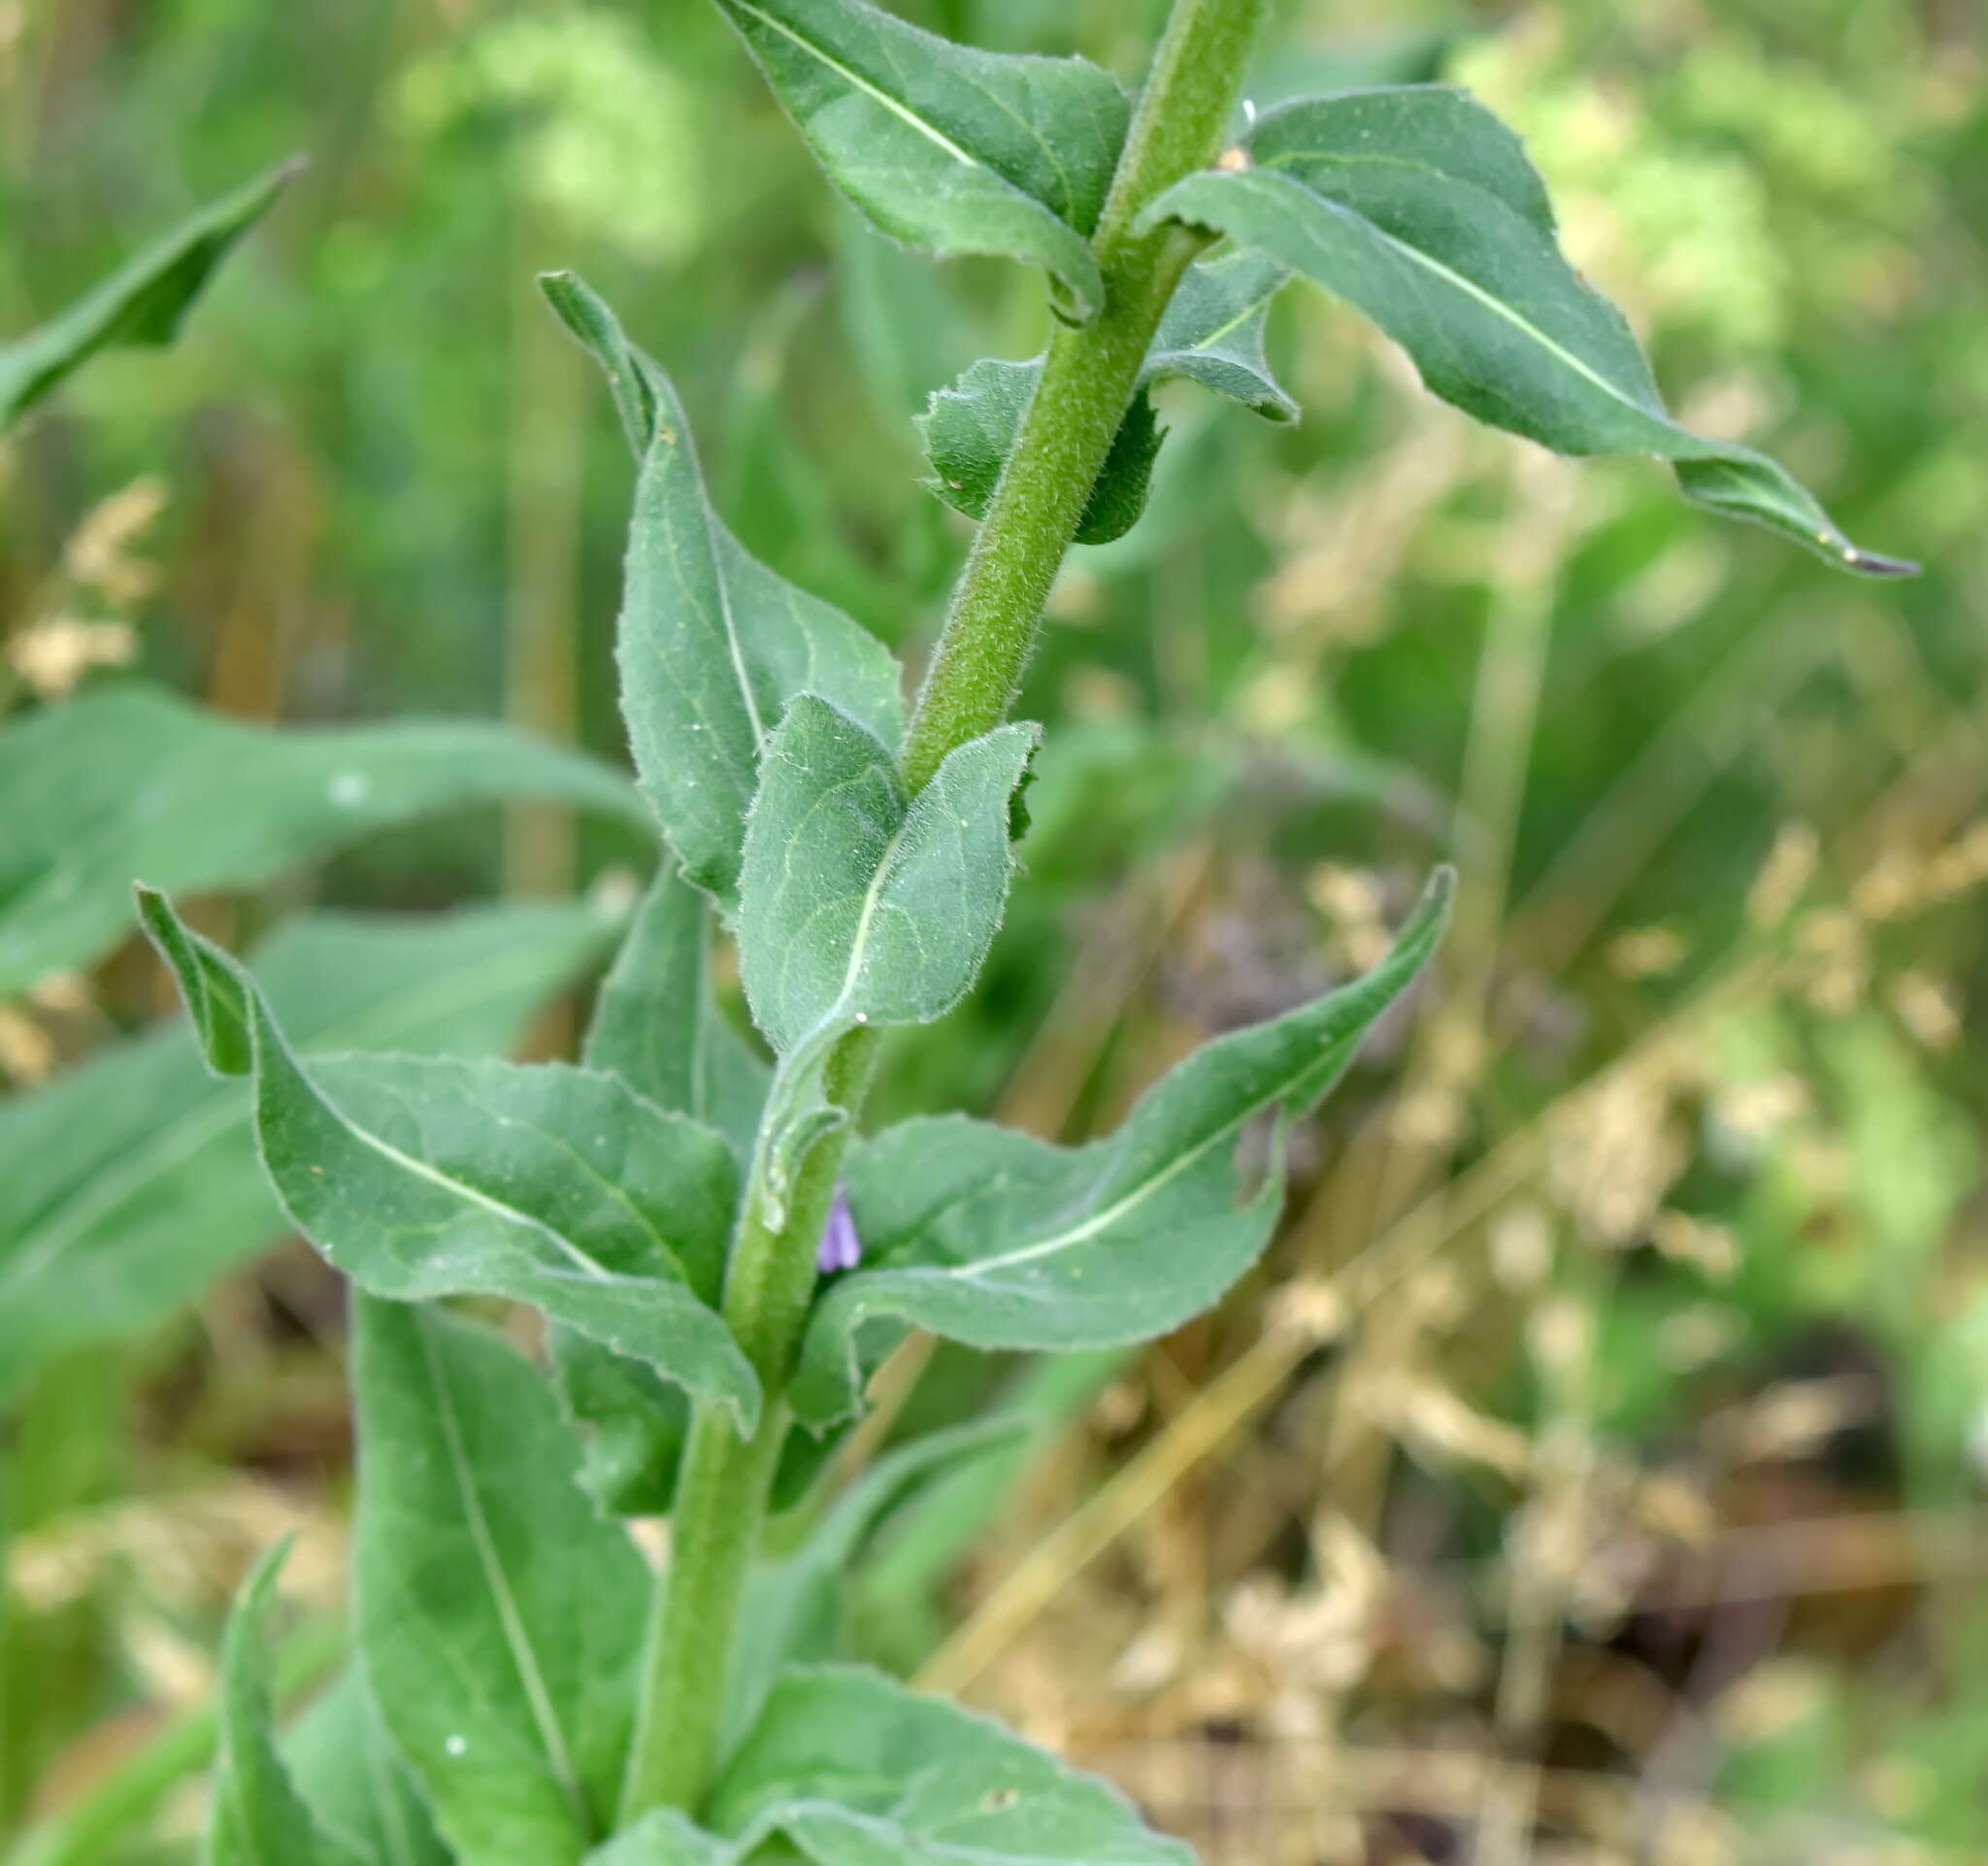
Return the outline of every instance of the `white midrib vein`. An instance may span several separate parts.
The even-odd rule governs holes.
[[[276,1050],[302,1089],[354,1141],[403,1170],[506,1220],[521,1224],[543,1236],[573,1264],[594,1279],[613,1282],[615,1274],[546,1221],[491,1196],[405,1152],[352,1121],[338,1106],[318,1091],[282,1043],[258,1002],[255,1033],[258,1070],[266,1066],[262,1059],[265,1045]]]
[[[476,1486],[452,1394],[437,1352],[429,1319],[416,1309],[413,1319],[420,1335],[426,1367],[469,1535],[555,1781],[582,1834],[591,1837],[591,1816],[534,1649],[494,1542]]]
[[[1307,195],[1356,218],[1380,242],[1469,297],[1530,339],[1561,364],[1634,414],[1696,440],[1662,413],[1653,411],[1637,401],[1510,306],[1420,249],[1389,233],[1358,211],[1309,188],[1295,176],[1282,177]],[[1260,173],[1282,166],[1278,162],[1266,163]]]
[[[1032,1244],[960,1267],[950,1273],[964,1280],[975,1280],[995,1271],[1037,1260],[1074,1247],[1109,1227],[1133,1211],[1228,1137],[1232,1136],[1257,1112],[1278,1098],[1305,1070],[1298,1070],[1277,1084],[1275,1090],[1257,1100],[1117,1201],[1079,1223]]]
[[[971,167],[986,166],[900,101],[843,63],[783,21],[774,17],[748,0],[727,0],[733,10],[747,15],[783,37],[850,84],[912,127],[961,164]]]

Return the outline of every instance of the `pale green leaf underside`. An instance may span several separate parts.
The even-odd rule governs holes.
[[[945,41],[859,0],[715,0],[746,42],[831,180],[879,229],[898,240],[941,254],[994,253],[1037,264],[1057,275],[1086,314],[1100,303],[1102,283],[1087,241],[1097,222],[1129,119],[1129,103],[1115,80],[1083,60],[994,53]]]
[[[572,1866],[605,1831],[626,1748],[649,1576],[622,1530],[600,1519],[572,1478],[580,1450],[537,1370],[496,1335],[431,1310],[355,1296],[354,1378],[359,1442],[355,1576],[358,1638],[368,1683],[385,1727],[423,1783],[439,1826],[464,1866]]]
[[[746,841],[739,940],[743,981],[755,1019],[778,1050],[786,1053],[855,1024],[929,1021],[952,1007],[970,986],[998,926],[1011,869],[1009,803],[1040,734],[1034,726],[1008,724],[952,750],[917,798],[908,798],[891,752],[864,727],[813,694],[795,699],[771,741]]]
[[[790,698],[803,690],[822,693],[892,747],[899,740],[901,704],[897,664],[886,649],[838,609],[793,586],[748,554],[722,523],[709,503],[684,415],[666,375],[628,341],[609,308],[570,273],[542,281],[554,310],[602,364],[639,462],[617,638],[622,708],[641,783],[686,875],[729,910],[735,903],[741,847],[764,743]]]
[[[327,1837],[306,1806],[276,1749],[262,1632],[288,1544],[284,1542],[265,1554],[246,1581],[230,1616],[223,1644],[216,1722],[216,1752],[204,1858],[207,1866],[365,1866],[362,1855]]]
[[[878,1674],[848,1667],[797,1668],[779,1682],[753,1728],[724,1768],[706,1814],[712,1828],[739,1839],[741,1852],[777,1834],[816,1866],[1193,1866],[1187,1847],[1147,1830],[1129,1802],[1110,1785],[1067,1766],[987,1719],[919,1693]]]
[[[1167,380],[1192,380],[1275,420],[1294,420],[1298,408],[1271,374],[1262,344],[1268,304],[1289,276],[1284,268],[1255,251],[1238,251],[1188,268],[1157,332],[1140,380],[1142,392]],[[1042,358],[1022,362],[983,359],[971,366],[952,386],[936,391],[916,423],[933,475],[925,483],[942,501],[977,519],[984,516],[1041,374]],[[1143,513],[1160,439],[1149,399],[1143,392],[1135,398],[1090,494],[1076,534],[1077,543],[1105,544],[1124,534]]]
[[[96,352],[117,346],[162,346],[172,341],[184,316],[226,252],[271,204],[300,166],[292,161],[202,209],[137,254],[48,324],[0,349],[0,432]]]
[[[40,714],[0,735],[0,792],[9,802],[0,823],[0,997],[50,972],[88,963],[129,930],[129,886],[140,877],[181,893],[248,885],[285,872],[366,832],[448,806],[517,797],[548,797],[647,825],[641,801],[620,774],[588,757],[542,745],[497,725],[472,721],[412,721],[365,727],[269,730],[202,711],[161,691],[136,684],[108,688]]]
[[[305,1069],[284,1039],[245,969],[219,949],[188,932],[157,894],[142,894],[145,926],[176,971],[212,1067],[230,1073],[253,1067],[256,1133],[265,1169],[288,1216],[333,1265],[373,1294],[402,1301],[479,1293],[525,1302],[752,1420],[760,1403],[756,1380],[722,1319],[695,1291],[714,1283],[736,1192],[736,1163],[720,1136],[653,1107],[614,1079],[564,1066],[381,1055],[323,1059]]]
[[[299,1791],[324,1832],[373,1866],[450,1866],[452,1857],[435,1830],[432,1814],[411,1770],[387,1738],[359,1670],[350,1666],[311,1706],[286,1736],[282,1752]]]
[[[959,1116],[910,1120],[856,1149],[846,1169],[851,1202],[866,1250],[865,1267],[832,1284],[815,1307],[792,1396],[797,1415],[820,1429],[857,1407],[865,1322],[905,1320],[981,1349],[1068,1350],[1132,1342],[1167,1333],[1210,1306],[1260,1254],[1275,1222],[1283,1190],[1276,1170],[1241,1204],[1233,1149],[1245,1122],[1268,1110],[1301,1113],[1325,1093],[1348,1065],[1367,1030],[1416,976],[1442,935],[1450,887],[1447,871],[1438,874],[1387,956],[1367,976],[1277,1019],[1227,1035],[1201,1049],[1147,1091],[1112,1136],[1075,1150]]]
[[[151,1325],[198,1294],[218,1272],[278,1235],[284,1221],[256,1160],[248,1084],[213,1077],[177,1022],[96,1055],[45,1087],[0,1104],[0,1397],[50,1353]],[[547,904],[481,908],[411,919],[319,916],[287,923],[256,955],[256,973],[284,1026],[304,1048],[474,1054],[508,1050],[536,1006],[602,950],[616,922],[595,906]]]
[[[1723,513],[1764,523],[1852,571],[1900,575],[1912,567],[1858,550],[1789,473],[1762,453],[1690,433],[1672,419],[1622,314],[1570,267],[1559,248],[1544,188],[1514,135],[1466,93],[1439,86],[1402,86],[1297,102],[1264,116],[1246,141],[1253,167],[1200,173],[1174,186],[1147,210],[1148,221],[1172,217],[1218,230],[1306,275],[1362,311],[1408,351],[1431,390],[1479,419],[1572,455],[1645,452],[1672,462],[1687,497]]]

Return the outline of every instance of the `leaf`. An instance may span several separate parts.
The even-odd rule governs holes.
[[[157,689],[132,683],[92,693],[0,731],[0,793],[9,803],[0,824],[0,997],[51,972],[91,962],[129,929],[129,886],[142,874],[179,893],[249,885],[296,867],[369,831],[455,804],[521,796],[555,798],[649,826],[639,799],[619,775],[590,758],[542,745],[495,724],[432,720],[364,727],[270,730],[200,711]]]
[[[50,1355],[151,1326],[196,1296],[217,1274],[280,1234],[285,1223],[256,1161],[247,1084],[213,1078],[178,1022],[99,1053],[48,1085],[0,1104],[0,1401]],[[303,1048],[339,1050],[387,1047],[417,1052],[486,1053],[510,1049],[533,1010],[602,950],[615,922],[597,907],[521,904],[408,919],[322,915],[289,922],[256,952],[256,971],[283,1022]]]
[[[812,693],[794,700],[771,741],[745,846],[739,940],[742,976],[754,1017],[779,1053],[790,1052],[857,1024],[931,1021],[955,1004],[972,983],[999,923],[1012,864],[1009,837],[1009,803],[1040,735],[1035,726],[1006,725],[953,750],[916,798],[908,797],[890,751],[863,726]]]
[[[174,339],[185,315],[232,245],[255,222],[303,165],[295,159],[196,212],[128,261],[47,325],[0,349],[0,432],[100,350],[119,346],[164,346]]]
[[[752,52],[830,179],[884,234],[942,255],[991,252],[1042,266],[1058,276],[1086,317],[1102,302],[1102,284],[1090,244],[1129,121],[1129,101],[1113,78],[1084,60],[986,52],[934,36],[860,0],[715,0]]]
[[[1079,518],[1076,542],[1094,545],[1110,542],[1128,531],[1143,512],[1161,438],[1146,390],[1165,380],[1190,379],[1276,421],[1296,418],[1297,407],[1272,377],[1263,350],[1263,328],[1269,302],[1289,277],[1285,268],[1246,250],[1189,267],[1154,339],[1132,404]],[[984,516],[1040,377],[1042,357],[1023,362],[981,359],[971,366],[953,386],[937,391],[916,423],[934,475],[925,483],[944,502],[977,520]]]
[[[253,1067],[256,1129],[264,1167],[288,1216],[335,1266],[371,1293],[406,1302],[474,1292],[528,1303],[617,1350],[641,1357],[699,1396],[731,1404],[748,1431],[758,1413],[758,1383],[727,1327],[695,1291],[715,1278],[736,1198],[736,1164],[720,1136],[645,1102],[615,1079],[570,1067],[373,1054],[299,1063],[240,962],[179,923],[162,895],[140,890],[145,927],[177,974],[212,1069]]]
[[[435,1830],[432,1815],[415,1778],[387,1736],[358,1669],[348,1667],[299,1720],[283,1747],[284,1757],[301,1795],[324,1830],[374,1866],[450,1866],[452,1857]]]
[[[726,1135],[741,1158],[749,1155],[766,1091],[767,1070],[712,1001],[710,977],[711,911],[707,897],[665,863],[645,896],[596,1000],[581,1054],[588,1068],[617,1076],[659,1108],[688,1116]]]
[[[250,1573],[231,1613],[223,1646],[216,1733],[217,1747],[210,1825],[203,1856],[208,1866],[359,1866],[359,1855],[327,1839],[299,1796],[276,1749],[262,1630],[288,1545],[285,1541],[265,1553]]]
[[[756,1719],[780,1672],[795,1664],[846,1656],[848,1648],[843,1623],[843,1594],[852,1581],[864,1548],[889,1516],[940,1477],[1018,1444],[1028,1423],[1012,1417],[977,1421],[931,1433],[883,1454],[836,1499],[798,1549],[780,1561],[764,1563],[749,1579],[733,1660],[721,1749],[729,1751]]]
[[[755,1019],[781,1057],[768,1099],[752,1194],[773,1226],[783,1224],[787,1195],[812,1149],[847,1119],[828,1099],[824,1077],[837,1041],[855,1026],[933,1020],[968,990],[999,925],[1011,867],[1010,805],[1040,734],[1034,726],[1005,725],[949,752],[921,793],[909,798],[893,757],[866,729],[813,694],[796,698],[770,743],[745,846],[738,938],[743,981]]]
[[[567,1866],[605,1831],[628,1739],[649,1576],[622,1530],[600,1519],[572,1479],[580,1451],[536,1369],[494,1334],[428,1309],[355,1296],[354,1378],[359,1442],[355,1581],[358,1638],[367,1679],[383,1723],[425,1786],[438,1825],[465,1866]]]
[[[1858,550],[1789,473],[1757,451],[1695,435],[1671,419],[1626,319],[1563,258],[1544,186],[1513,134],[1465,92],[1438,86],[1399,86],[1296,102],[1262,117],[1246,140],[1252,167],[1199,173],[1176,184],[1146,209],[1145,223],[1174,218],[1215,229],[1305,274],[1355,306],[1408,350],[1431,390],[1479,419],[1573,455],[1644,451],[1672,461],[1686,496],[1716,511],[1766,524],[1846,568],[1872,575],[1906,575],[1913,567]]]
[[[1282,1200],[1281,1174],[1274,1168],[1240,1206],[1232,1150],[1245,1122],[1271,1108],[1292,1116],[1313,1105],[1346,1069],[1368,1029],[1414,978],[1441,939],[1452,882],[1440,871],[1387,956],[1365,977],[1283,1016],[1211,1041],[1148,1089],[1112,1136],[1071,1150],[959,1116],[912,1119],[854,1150],[846,1168],[849,1195],[866,1247],[865,1267],[830,1286],[815,1306],[791,1397],[797,1416],[820,1430],[856,1411],[863,1368],[861,1330],[886,1316],[983,1349],[1070,1350],[1146,1340],[1169,1332],[1212,1305],[1266,1246]]]
[[[584,1866],[732,1866],[739,1858],[739,1849],[703,1830],[675,1810],[653,1810],[585,1858]]]
[[[989,1720],[864,1670],[823,1667],[796,1669],[780,1680],[752,1731],[727,1763],[710,1802],[708,1817],[720,1832],[742,1836],[742,1848],[779,1834],[817,1866],[1194,1866],[1187,1847],[1150,1832],[1118,1791],[1036,1749]]]
[[[717,517],[707,498],[686,420],[666,375],[626,339],[610,309],[572,274],[554,274],[542,281],[554,309],[603,366],[640,462],[627,551],[617,648],[623,711],[640,779],[686,875],[729,911],[735,901],[741,847],[763,745],[788,700],[803,689],[821,693],[894,747],[900,733],[898,666],[886,649],[842,613],[788,583],[748,554]]]

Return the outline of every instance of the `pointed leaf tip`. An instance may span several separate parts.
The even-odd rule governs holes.
[[[1285,263],[1355,307],[1409,353],[1429,390],[1479,420],[1573,456],[1644,452],[1672,462],[1685,497],[1728,516],[1763,524],[1853,574],[1907,575],[1904,562],[1860,550],[1786,469],[1753,449],[1693,433],[1671,417],[1627,319],[1570,265],[1560,248],[1544,186],[1517,136],[1467,92],[1441,85],[1396,85],[1295,101],[1262,116],[1247,136],[1248,164],[1190,175],[1145,210],[1146,226],[1171,218],[1209,228]]]

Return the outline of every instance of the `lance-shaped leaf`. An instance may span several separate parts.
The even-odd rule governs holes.
[[[440,1829],[465,1866],[569,1866],[606,1832],[628,1739],[649,1575],[622,1529],[600,1519],[572,1478],[580,1450],[537,1370],[495,1334],[420,1306],[390,1303],[355,1296],[354,1382],[359,1440],[355,1579],[358,1637],[367,1682],[389,1735],[421,1780]]]
[[[452,1857],[435,1829],[432,1813],[414,1774],[385,1732],[359,1670],[349,1666],[300,1718],[283,1745],[283,1755],[298,1790],[325,1833],[374,1866],[450,1866]]]
[[[148,1327],[194,1297],[220,1272],[280,1234],[285,1222],[257,1163],[247,1084],[214,1078],[179,1022],[110,1050],[0,1110],[0,1399],[50,1353]],[[617,919],[597,906],[544,903],[488,907],[409,919],[323,915],[289,922],[256,952],[256,972],[283,1025],[305,1049],[477,1054],[506,1051],[544,1000],[604,950]]]
[[[646,1102],[617,1080],[571,1067],[374,1054],[300,1063],[244,967],[180,922],[161,895],[140,890],[145,927],[175,971],[211,1067],[223,1074],[253,1070],[255,1125],[264,1166],[287,1216],[334,1265],[371,1293],[404,1301],[478,1292],[528,1303],[620,1351],[638,1356],[699,1396],[731,1404],[746,1422],[757,1417],[758,1383],[727,1327],[696,1291],[713,1283],[736,1193],[736,1162],[719,1135]]]
[[[1034,726],[1008,724],[953,750],[916,798],[908,796],[890,751],[865,727],[812,693],[795,699],[770,743],[745,847],[739,941],[742,976],[755,1020],[781,1054],[857,1024],[930,1021],[953,1006],[971,985],[999,923],[1011,874],[1010,803],[1040,735]]]
[[[985,1718],[870,1672],[845,1667],[798,1668],[779,1681],[752,1731],[727,1763],[706,1812],[712,1826],[747,1843],[778,1837],[820,1866],[1194,1866],[1185,1845],[1150,1832],[1125,1798],[1105,1783],[1071,1768]]]
[[[1113,78],[1083,60],[988,52],[935,37],[862,0],[715,0],[748,46],[832,182],[886,235],[939,254],[993,253],[1039,265],[1056,274],[1087,315],[1101,301],[1101,278],[1089,247],[1129,120],[1129,102]]]
[[[266,1552],[246,1582],[230,1616],[223,1646],[216,1725],[217,1744],[209,1828],[204,1855],[206,1866],[360,1866],[364,1855],[327,1837],[300,1796],[276,1748],[262,1630],[287,1547],[285,1542]]]
[[[180,893],[247,885],[288,871],[367,832],[452,805],[516,797],[559,799],[649,827],[639,798],[620,774],[588,757],[545,746],[493,723],[433,720],[353,728],[268,730],[201,711],[160,690],[130,683],[50,709],[0,735],[0,792],[9,802],[0,823],[0,997],[50,972],[88,963],[129,930],[129,888],[141,875]]]
[[[857,1149],[847,1168],[849,1194],[866,1246],[866,1267],[829,1286],[812,1315],[792,1397],[797,1415],[818,1428],[845,1418],[858,1404],[866,1323],[892,1333],[904,1320],[982,1349],[1067,1350],[1143,1340],[1172,1331],[1214,1303],[1267,1245],[1282,1197],[1276,1169],[1240,1202],[1234,1145],[1249,1118],[1274,1108],[1291,1116],[1310,1107],[1342,1075],[1373,1023],[1413,980],[1441,938],[1451,889],[1446,870],[1436,877],[1388,955],[1365,977],[1277,1019],[1229,1034],[1202,1048],[1146,1092],[1112,1136],[1074,1150],[963,1117],[912,1119]]]
[[[1429,388],[1477,418],[1573,455],[1644,451],[1673,462],[1686,496],[1712,509],[1768,525],[1852,571],[1902,575],[1912,567],[1858,550],[1784,468],[1751,449],[1696,435],[1671,419],[1634,335],[1616,307],[1586,283],[1561,254],[1546,190],[1516,137],[1465,92],[1435,86],[1402,86],[1297,102],[1263,116],[1247,138],[1250,167],[1199,173],[1171,188],[1146,212],[1149,222],[1171,217],[1219,230],[1305,274],[1358,308],[1409,352]]]
[[[0,349],[0,432],[97,351],[116,346],[164,346],[172,341],[189,308],[231,247],[266,210],[302,164],[292,161],[200,210],[133,257],[50,323]]]
[[[687,422],[667,376],[629,342],[608,307],[573,275],[556,273],[541,281],[555,311],[603,366],[639,461],[617,640],[622,707],[641,782],[688,878],[730,908],[735,897],[742,842],[765,742],[790,698],[804,690],[821,693],[890,745],[897,744],[901,706],[897,663],[884,648],[839,610],[794,587],[748,554],[718,518],[707,497]]]
[[[1192,380],[1276,421],[1294,420],[1298,407],[1271,375],[1262,343],[1269,302],[1290,276],[1284,267],[1254,251],[1237,251],[1189,267],[1153,339],[1135,397],[1085,505],[1075,538],[1081,544],[1107,544],[1129,530],[1143,509],[1161,438],[1146,390],[1165,380]],[[984,516],[1043,369],[1041,357],[1022,362],[981,358],[951,386],[936,391],[916,423],[934,476],[924,483],[944,503],[976,519]]]

